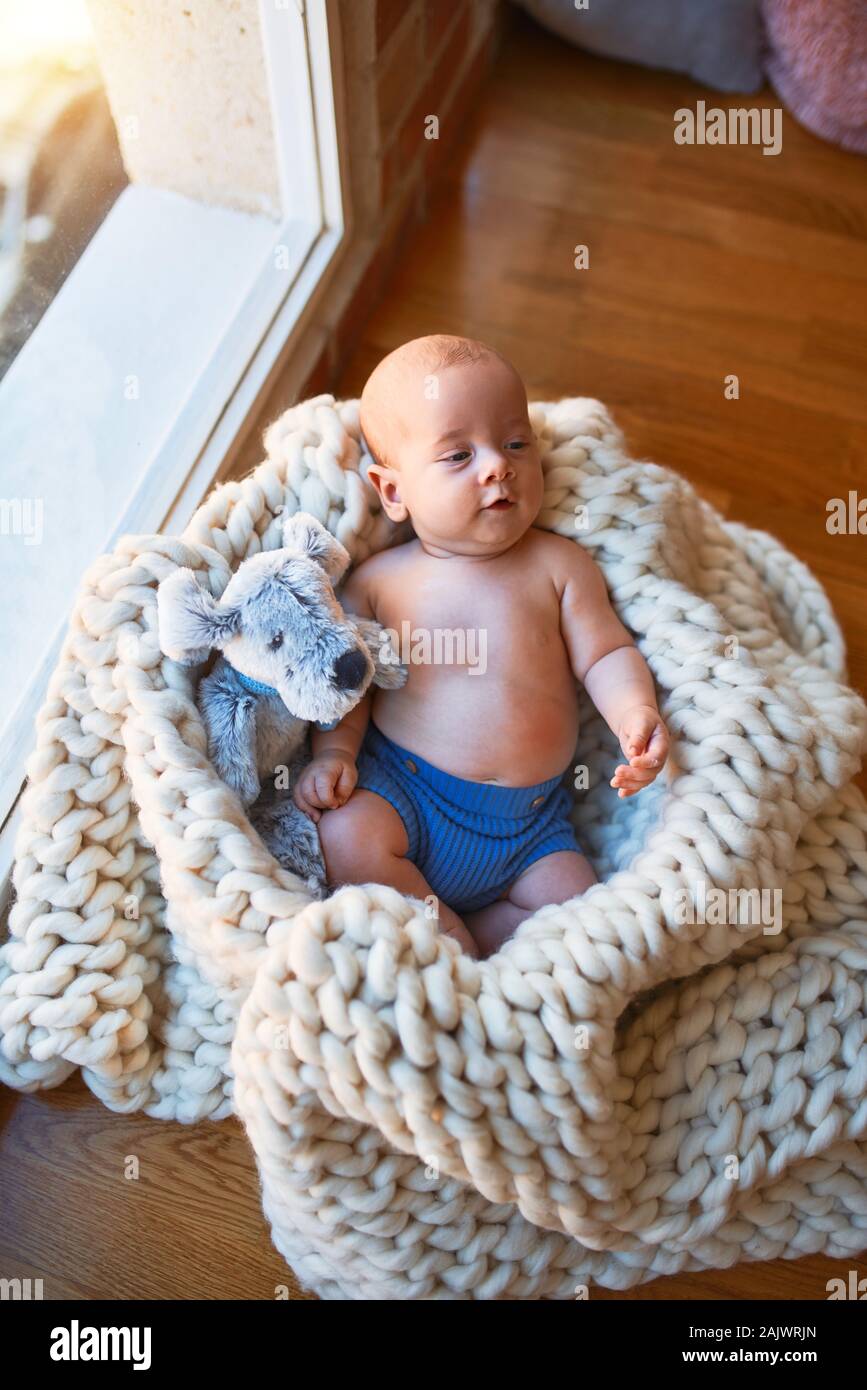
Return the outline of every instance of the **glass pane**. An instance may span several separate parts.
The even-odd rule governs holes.
[[[6,373],[128,180],[100,75],[85,0],[0,0],[0,379]]]

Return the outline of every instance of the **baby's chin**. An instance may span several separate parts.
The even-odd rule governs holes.
[[[531,528],[533,519],[525,508],[516,505],[506,509],[483,509],[471,516],[462,526],[438,525],[413,524],[413,530],[420,538],[445,547],[466,548],[469,553],[477,553],[489,546],[500,548],[504,541],[516,542]]]

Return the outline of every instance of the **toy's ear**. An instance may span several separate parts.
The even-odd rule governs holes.
[[[408,669],[402,664],[391,640],[390,631],[374,620],[351,615],[350,619],[367,647],[374,662],[374,672],[372,684],[384,688],[402,688],[408,679]]]
[[[283,527],[283,539],[284,547],[300,557],[313,560],[322,566],[335,587],[351,564],[351,558],[345,547],[311,514],[304,512],[297,512],[286,520]]]
[[[204,661],[213,647],[221,649],[238,630],[240,614],[238,609],[222,609],[208,592],[201,587],[190,569],[180,568],[159,585],[157,595],[158,626],[160,647],[165,655],[185,665],[194,665]]]

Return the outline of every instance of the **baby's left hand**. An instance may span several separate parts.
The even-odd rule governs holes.
[[[623,752],[629,759],[629,765],[618,765],[609,785],[618,789],[620,797],[627,797],[634,794],[653,781],[662,769],[667,758],[669,749],[669,739],[667,730],[656,708],[652,706],[634,706],[624,717],[617,732]]]

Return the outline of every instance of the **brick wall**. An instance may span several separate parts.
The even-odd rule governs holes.
[[[498,0],[339,0],[345,84],[347,174],[352,204],[351,248],[315,317],[316,350],[314,364],[300,388],[290,391],[278,375],[264,402],[233,473],[237,475],[260,460],[262,429],[293,401],[331,389],[360,336],[405,239],[426,214],[432,188],[446,160],[460,142],[462,124],[492,60],[497,36]],[[425,138],[436,129],[430,117],[438,121],[437,139]]]
[[[493,51],[493,23],[497,0],[357,0],[342,0],[342,10],[365,22],[363,33],[356,36],[347,81],[355,107],[366,107],[363,127],[369,146],[351,150],[350,162],[360,159],[365,185],[363,192],[353,189],[354,203],[363,220],[370,251],[369,259],[335,324],[335,332],[320,366],[319,379],[336,376],[357,340],[406,231],[426,214],[430,191],[444,160],[460,141],[460,123],[478,89]]]

